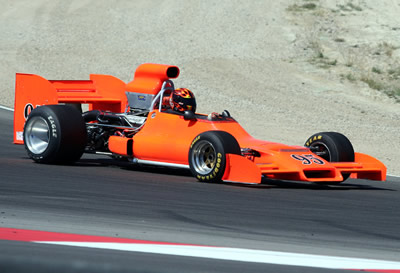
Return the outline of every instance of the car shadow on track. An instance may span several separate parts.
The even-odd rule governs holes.
[[[333,184],[323,183],[316,183],[292,181],[276,180],[263,178],[261,184],[251,184],[228,182],[217,183],[220,185],[227,185],[235,187],[243,187],[257,189],[270,189],[274,188],[291,189],[320,190],[331,190],[335,191],[342,190],[372,190],[393,191],[397,190],[365,184],[365,180],[358,181],[354,179],[348,179],[346,182]],[[164,167],[148,165],[134,164],[126,160],[107,158],[92,157],[88,158],[82,158],[73,165],[80,167],[96,167],[100,166],[115,167],[130,171],[149,173],[164,175],[184,176],[183,177],[193,178],[190,170],[186,169]],[[381,182],[372,182],[375,183],[383,183]],[[202,182],[198,181],[198,183],[206,183]],[[208,183],[212,185],[216,183]]]
[[[75,166],[89,167],[102,166],[111,167],[115,167],[130,171],[135,171],[140,172],[161,174],[181,176],[193,177],[189,169],[185,169],[156,166],[139,164],[135,164],[123,159],[103,158],[84,158],[75,163]]]
[[[223,184],[227,184],[232,186],[259,189],[300,189],[305,190],[330,191],[359,190],[365,190],[388,191],[397,191],[394,189],[384,187],[366,184],[367,183],[383,183],[378,181],[369,182],[365,180],[348,179],[346,182],[331,184],[322,182],[318,183],[306,182],[295,181],[279,180],[269,179],[263,178],[261,184],[249,184],[229,182],[223,182]]]
[[[362,181],[358,182],[357,180],[353,179],[349,179],[345,182],[332,184],[326,183],[314,183],[306,182],[288,181],[265,179],[263,179],[262,185],[267,185],[278,188],[293,189],[321,190],[369,190],[396,191],[393,189],[385,188],[378,186],[366,184]],[[379,182],[373,182],[378,184]]]

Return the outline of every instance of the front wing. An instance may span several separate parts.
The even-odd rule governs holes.
[[[222,180],[226,181],[250,183],[261,183],[262,177],[273,179],[312,182],[341,182],[350,175],[351,178],[366,179],[382,181],[386,180],[386,166],[378,160],[368,155],[360,153],[355,153],[355,162],[328,162],[306,150],[294,151],[272,151],[268,153],[263,153],[260,157],[252,158],[247,158],[239,155],[227,154],[227,167]]]

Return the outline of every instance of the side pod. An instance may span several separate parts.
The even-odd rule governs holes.
[[[133,144],[133,140],[132,138],[128,138],[117,136],[110,136],[109,138],[109,142],[108,147],[111,152],[117,154],[124,156],[131,156],[133,155],[132,148]]]

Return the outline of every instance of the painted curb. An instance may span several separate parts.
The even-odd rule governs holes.
[[[0,228],[0,240],[22,241],[43,244],[47,244],[101,249],[134,252],[191,257],[246,262],[250,262],[291,266],[309,267],[333,269],[339,269],[361,271],[383,272],[400,273],[400,262],[370,259],[355,258],[295,253],[237,248],[183,244],[179,243],[162,242],[120,238],[52,232],[6,228]]]

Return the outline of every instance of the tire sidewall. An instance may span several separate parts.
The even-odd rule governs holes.
[[[45,105],[34,109],[29,116],[25,124],[23,136],[26,149],[29,157],[33,159],[35,162],[51,164],[53,163],[58,164],[70,164],[78,160],[83,154],[87,139],[86,126],[83,118],[80,112],[73,107],[66,105]],[[46,123],[49,129],[49,138],[48,147],[42,153],[38,154],[31,151],[27,145],[25,139],[28,137],[26,128],[27,128],[32,120],[37,117],[42,118]]]
[[[49,129],[49,141],[48,146],[45,151],[39,154],[32,152],[28,147],[25,141],[27,137],[25,128],[23,136],[25,148],[30,158],[31,158],[35,161],[40,162],[50,162],[54,161],[58,151],[59,151],[61,142],[61,135],[59,134],[60,130],[60,124],[57,118],[55,118],[54,112],[51,111],[51,108],[43,107],[38,107],[33,110],[29,116],[25,124],[26,129],[32,121],[33,122],[36,118],[42,118],[46,123]]]
[[[322,132],[312,135],[306,142],[304,147],[310,147],[314,145],[319,144],[325,145],[329,152],[330,156],[330,160],[326,160],[329,162],[354,162],[355,158],[354,149],[350,141],[347,137],[342,134],[335,132]],[[343,181],[347,180],[351,176],[347,173],[342,173]]]
[[[189,163],[190,169],[192,173],[199,181],[206,182],[220,182],[225,172],[227,162],[226,157],[226,153],[240,154],[240,149],[239,145],[236,140],[233,136],[226,132],[220,131],[209,131],[198,135],[193,140],[190,146],[189,153]],[[205,174],[197,172],[194,166],[194,157],[193,152],[200,146],[206,142],[210,143],[213,147],[215,152],[216,162],[214,166]]]
[[[329,150],[330,156],[330,160],[326,160],[329,162],[354,162],[354,150],[352,145],[348,138],[341,134],[336,132],[323,132],[312,135],[306,142],[304,146],[310,147],[316,144],[320,144],[324,145]]]

